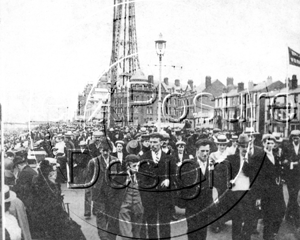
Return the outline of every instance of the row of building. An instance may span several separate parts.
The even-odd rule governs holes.
[[[256,84],[250,81],[246,87],[242,81],[235,86],[233,78],[227,78],[225,86],[221,81],[217,80],[212,81],[211,77],[207,76],[204,81],[196,81],[204,84],[195,85],[193,80],[188,80],[187,84],[183,84],[179,79],[175,79],[173,83],[167,78],[164,78],[161,84],[161,90],[163,102],[162,127],[171,125],[176,126],[180,125],[183,126],[183,122],[188,120],[192,127],[200,126],[201,127],[219,128],[228,131],[240,132],[246,127],[253,126],[255,130],[261,133],[271,131],[281,131],[286,138],[291,130],[300,129],[300,115],[298,99],[300,89],[296,75],[293,75],[291,80],[288,80],[288,86],[280,81],[273,81],[270,76],[263,82]],[[82,94],[78,95],[78,118],[88,121],[95,119],[102,121],[108,117],[108,107],[110,107],[110,126],[143,125],[155,125],[158,119],[158,81],[154,81],[153,75],[146,76],[140,71],[136,71],[130,79],[130,86],[113,86],[108,90],[108,84],[107,76],[101,77],[98,83],[94,88],[92,84],[87,84]],[[291,119],[288,122],[284,120],[288,117]],[[107,101],[110,93],[110,103]]]

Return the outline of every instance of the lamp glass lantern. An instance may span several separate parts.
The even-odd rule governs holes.
[[[164,54],[166,47],[166,42],[167,41],[163,40],[163,37],[161,33],[160,32],[159,39],[155,41],[155,45],[156,51],[158,55],[164,55]]]

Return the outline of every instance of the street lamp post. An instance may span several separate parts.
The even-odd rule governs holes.
[[[159,88],[158,105],[158,131],[160,131],[161,127],[161,113],[162,107],[161,90],[161,80],[162,76],[161,71],[162,73],[162,57],[164,54],[166,46],[166,41],[162,39],[164,38],[160,32],[159,39],[155,41],[155,46],[157,54],[159,57]]]

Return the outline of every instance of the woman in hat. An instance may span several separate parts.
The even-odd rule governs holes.
[[[29,225],[26,211],[25,207],[22,201],[17,197],[16,196],[15,192],[11,191],[10,190],[9,186],[5,185],[4,184],[3,190],[4,188],[5,201],[5,205],[9,205],[9,213],[13,215],[16,218],[21,229],[22,235],[22,239],[25,240],[31,240],[31,234],[29,229]]]
[[[52,158],[46,158],[46,160],[41,161],[38,170],[39,174],[33,181],[33,191],[32,196],[35,203],[29,211],[31,211],[31,215],[34,216],[32,225],[31,227],[33,238],[47,237],[54,240],[62,240],[71,239],[84,240],[85,238],[81,230],[79,225],[72,220],[70,220],[68,215],[64,208],[63,198],[61,192],[60,184],[56,182],[57,172],[57,167],[58,165],[56,159]]]
[[[15,199],[16,199],[16,194],[12,191],[10,191],[8,186],[5,185],[4,187],[5,201],[4,199],[5,205],[5,239],[17,240],[21,240],[22,238],[22,231],[15,216],[10,213],[9,209],[11,205],[11,201]]]
[[[209,161],[212,162],[216,163],[217,162],[221,162],[225,160],[228,154],[226,150],[226,149],[228,145],[229,141],[226,136],[222,134],[217,136],[215,142],[218,148],[219,149],[215,152],[212,152],[209,157]]]

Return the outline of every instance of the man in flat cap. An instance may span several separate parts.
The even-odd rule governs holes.
[[[286,180],[289,194],[289,198],[287,207],[286,216],[286,220],[292,224],[300,228],[299,209],[297,199],[300,188],[300,130],[292,130],[290,136],[290,143],[287,150],[287,156],[288,164],[286,174]]]
[[[111,188],[111,199],[114,199],[114,207],[118,212],[119,224],[121,239],[124,240],[128,240],[133,238],[138,239],[142,239],[140,234],[142,223],[144,210],[142,205],[138,182],[136,174],[138,170],[138,166],[140,159],[138,155],[132,154],[128,154],[124,160],[124,172],[116,177],[116,184],[122,186],[127,186],[122,188],[117,189]]]
[[[104,139],[99,143],[99,150],[100,154],[96,157],[90,160],[87,166],[88,170],[87,182],[91,181],[93,177],[95,167],[100,169],[99,176],[95,183],[92,187],[92,199],[94,204],[93,207],[96,214],[96,220],[97,224],[98,232],[100,239],[111,240],[115,240],[119,229],[118,225],[116,209],[112,208],[112,202],[110,196],[111,189],[111,184],[106,177],[107,171],[114,171],[117,164],[110,165],[114,162],[120,162],[116,157],[111,156],[112,146],[108,140]]]
[[[141,160],[138,172],[138,177],[140,189],[147,189],[147,191],[141,191],[141,197],[144,208],[144,220],[148,225],[148,237],[151,239],[158,239],[157,230],[157,226],[161,238],[170,239],[171,235],[170,223],[172,218],[173,203],[171,191],[166,191],[170,186],[172,184],[170,180],[170,174],[174,174],[175,170],[172,164],[173,161],[171,156],[163,152],[161,148],[162,146],[163,136],[159,133],[155,132],[150,134],[150,151],[146,152],[141,156]]]

